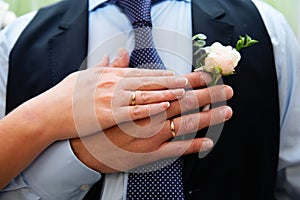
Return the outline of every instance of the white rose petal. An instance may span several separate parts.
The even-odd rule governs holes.
[[[13,12],[9,11],[8,11],[5,16],[3,22],[4,26],[5,26],[13,22],[16,18],[16,16]]]
[[[16,15],[12,12],[8,10],[9,8],[9,4],[6,3],[0,0],[0,29],[4,28],[6,26],[12,22],[16,19]]]
[[[224,75],[233,74],[235,70],[234,69],[237,65],[241,57],[239,52],[235,49],[230,46],[224,46],[218,42],[214,42],[210,47],[205,48],[205,49],[208,54],[208,55],[205,60],[205,68],[210,70],[211,72],[212,68],[218,67],[223,70],[222,71],[222,75]]]
[[[7,11],[9,8],[9,4],[0,0],[0,11]]]

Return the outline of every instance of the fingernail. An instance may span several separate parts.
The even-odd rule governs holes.
[[[186,86],[188,83],[188,79],[186,78],[179,78],[176,80],[176,84],[179,86]]]
[[[224,116],[225,120],[228,120],[232,115],[232,109],[230,107],[226,106],[225,106],[219,111],[221,116]]]
[[[211,149],[213,146],[213,141],[211,139],[205,138],[200,149],[200,151],[205,151]]]
[[[226,120],[230,118],[231,118],[233,110],[232,112],[232,109],[230,107],[226,106],[225,109],[226,114],[225,112],[226,115],[225,116]]]
[[[164,109],[166,109],[170,107],[170,102],[162,102],[161,104]]]
[[[167,108],[169,108],[171,104],[169,103],[171,102],[167,102]]]
[[[174,89],[176,90],[172,90],[173,94],[175,94],[177,98],[180,98],[184,96],[185,92],[185,90],[183,89]]]
[[[224,89],[226,92],[226,96],[227,98],[231,98],[232,97],[234,92],[233,93],[233,89],[229,86],[225,85],[224,88]]]

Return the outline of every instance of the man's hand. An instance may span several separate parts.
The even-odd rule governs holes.
[[[72,147],[75,153],[82,162],[93,169],[102,173],[111,173],[119,171],[126,171],[145,164],[162,159],[172,157],[177,157],[184,155],[206,150],[212,147],[213,143],[209,138],[198,138],[182,141],[172,141],[173,136],[171,132],[171,119],[174,123],[177,136],[189,134],[208,126],[226,121],[232,116],[232,109],[226,105],[202,112],[194,110],[211,103],[228,100],[233,96],[233,91],[229,86],[221,85],[213,87],[195,90],[188,90],[182,99],[172,101],[170,107],[166,112],[147,118],[123,123],[93,135],[84,138],[71,140]],[[186,75],[190,84],[186,89],[203,87],[210,78],[209,74],[196,72]],[[183,114],[189,111],[194,111],[193,114]]]

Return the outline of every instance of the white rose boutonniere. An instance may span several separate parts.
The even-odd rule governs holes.
[[[10,23],[12,22],[16,19],[16,15],[11,11],[9,11],[9,4],[1,0],[0,1],[0,29],[2,29]]]
[[[222,76],[227,76],[235,74],[235,70],[241,58],[239,51],[244,48],[251,46],[254,44],[258,43],[258,41],[253,39],[249,36],[245,34],[245,37],[240,36],[240,37],[236,44],[236,47],[234,48],[230,46],[224,46],[218,42],[213,43],[211,46],[205,46],[206,44],[205,40],[208,38],[202,33],[195,35],[192,39],[194,43],[194,46],[198,48],[194,55],[199,57],[196,60],[195,67],[195,71],[203,71],[211,73],[212,77],[212,81],[208,86],[216,85],[219,80]],[[203,110],[207,110],[210,106],[208,105],[203,108]]]
[[[224,46],[218,42],[213,43],[211,46],[205,46],[206,44],[205,40],[208,38],[202,33],[195,35],[192,39],[194,43],[194,46],[198,47],[198,50],[194,54],[195,56],[199,55],[196,61],[195,71],[203,71],[208,72],[212,74],[212,82],[209,86],[216,85],[218,81],[222,76],[226,76],[230,75],[235,74],[235,69],[239,62],[241,58],[239,51],[243,48],[249,47],[259,42],[257,40],[251,39],[251,37],[247,35],[244,37],[240,36],[240,38],[237,42],[235,48],[228,46]]]

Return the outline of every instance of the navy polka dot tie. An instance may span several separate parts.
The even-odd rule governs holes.
[[[122,9],[129,19],[132,24],[134,31],[135,41],[135,45],[134,49],[131,54],[130,59],[130,67],[138,68],[153,69],[166,69],[156,50],[154,46],[154,43],[152,35],[151,9],[151,0],[115,0],[115,4]]]
[[[142,167],[133,173],[129,173],[127,189],[127,200],[146,199],[184,199],[182,177],[182,159],[179,159],[172,163],[171,160],[166,160],[150,164]],[[151,7],[151,0],[113,0],[114,4],[118,6],[127,16],[131,22],[134,30],[135,38],[135,47],[130,58],[130,67],[150,69],[166,69],[154,46],[152,34]]]

